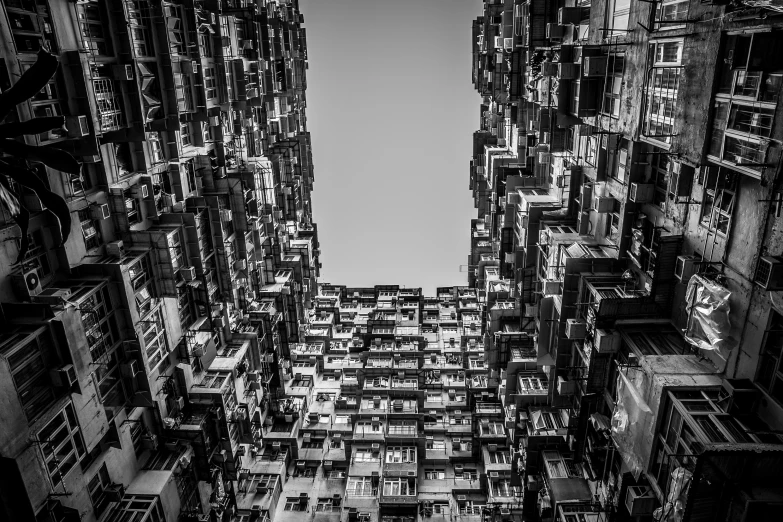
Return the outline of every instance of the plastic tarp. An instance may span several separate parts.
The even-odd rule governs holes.
[[[675,469],[671,475],[672,479],[667,497],[665,506],[657,508],[653,514],[654,521],[680,522],[683,518],[688,492],[692,477],[692,473],[686,469],[680,467]]]
[[[731,326],[729,316],[730,311],[729,298],[731,293],[725,288],[698,275],[693,275],[689,281],[686,292],[686,304],[688,315],[688,323],[685,334],[686,341],[702,349],[709,350],[731,349],[728,339]]]
[[[634,383],[621,371],[617,378],[617,400],[611,422],[611,431],[612,437],[624,462],[637,481],[644,467],[641,455],[645,454],[642,450],[644,436],[653,420],[653,415],[651,410]]]

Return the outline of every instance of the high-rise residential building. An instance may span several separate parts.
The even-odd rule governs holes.
[[[472,23],[472,77],[482,99],[469,170],[476,215],[471,224],[466,286],[436,288],[435,295],[391,284],[363,288],[319,282],[320,249],[311,206],[314,172],[306,115],[307,57],[305,22],[297,0],[5,0],[0,8],[0,110],[8,110],[3,140],[35,118],[62,117],[65,124],[2,142],[0,229],[0,522],[203,522],[471,522],[774,521],[783,506],[783,233],[778,102],[783,81],[783,8],[777,1],[627,0],[483,0],[483,14]],[[11,108],[6,94],[39,59],[39,49],[57,57],[57,71],[43,89]],[[48,156],[64,149],[82,164],[73,174]],[[10,166],[26,169],[38,187],[11,175]],[[12,214],[14,199],[30,214]]]
[[[486,0],[483,15],[473,23],[473,83],[483,99],[470,169],[470,181],[478,214],[472,225],[470,285],[476,288],[487,312],[488,360],[499,362],[499,397],[513,421],[509,436],[512,484],[522,493],[504,508],[516,520],[598,521],[642,519],[672,522],[704,520],[778,520],[781,511],[783,402],[780,374],[781,275],[780,106],[783,12],[778,1]],[[490,299],[497,290],[515,303],[510,311],[496,310]]]
[[[303,18],[296,1],[204,0],[167,1],[153,0],[7,0],[0,5],[0,85],[5,92],[36,62],[39,49],[57,56],[58,69],[47,85],[11,110],[6,123],[62,115],[67,126],[25,136],[24,143],[68,151],[83,164],[78,174],[64,174],[29,155],[25,167],[63,201],[71,215],[70,235],[63,245],[58,219],[36,195],[10,180],[8,185],[31,214],[25,231],[4,205],[0,218],[2,298],[0,452],[0,519],[12,521],[117,521],[260,520],[273,518],[280,484],[285,483],[285,451],[261,472],[249,462],[272,451],[271,439],[263,446],[292,383],[290,356],[305,336],[299,325],[307,322],[320,265],[318,237],[309,202],[314,178],[306,111],[307,46]],[[263,478],[270,487],[266,502],[248,502],[248,485]]]

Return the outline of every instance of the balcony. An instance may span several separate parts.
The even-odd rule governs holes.
[[[545,402],[548,392],[548,382],[545,374],[538,372],[520,372],[517,376],[517,396],[522,398],[523,403]]]
[[[386,431],[386,436],[390,438],[399,438],[412,439],[418,437],[418,430],[416,421],[390,421]]]
[[[399,379],[396,378],[391,380],[391,388],[397,390],[403,390],[418,391],[418,379],[413,378]]]
[[[384,480],[380,500],[380,504],[394,504],[411,505],[418,503],[416,478],[404,477],[396,478],[386,477]]]
[[[403,399],[397,399],[389,401],[388,412],[390,414],[412,414],[414,415],[418,413],[418,407],[417,400]]]
[[[389,389],[389,378],[375,378],[371,379],[369,378],[365,380],[364,390],[383,390],[385,391]]]

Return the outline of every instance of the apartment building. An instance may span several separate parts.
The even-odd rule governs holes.
[[[499,397],[513,428],[508,433],[515,497],[509,505],[511,518],[529,520],[773,520],[778,518],[783,418],[783,403],[778,390],[780,303],[779,137],[781,10],[777,2],[595,0],[591,1],[485,0],[483,15],[473,23],[473,82],[482,99],[470,168],[470,183],[478,216],[472,223],[469,284],[482,296],[487,314],[488,359],[499,362]],[[492,305],[492,290],[507,287],[508,309]]]
[[[317,225],[312,221],[313,162],[306,116],[307,38],[297,0],[108,0],[104,1],[6,0],[0,8],[0,89],[6,90],[34,65],[40,48],[58,56],[58,71],[45,88],[15,108],[6,122],[62,115],[66,127],[23,137],[26,144],[65,149],[82,163],[79,174],[67,175],[33,160],[22,163],[68,203],[72,231],[63,243],[58,220],[33,194],[8,181],[30,213],[26,234],[4,206],[0,211],[1,386],[0,461],[0,520],[48,522],[96,521],[353,522],[625,521],[775,520],[783,501],[783,373],[781,353],[783,270],[779,176],[781,129],[776,120],[783,73],[783,17],[777,2],[677,0],[484,0],[484,14],[472,23],[472,80],[482,99],[470,166],[470,185],[477,213],[471,225],[466,286],[436,288],[435,295],[394,285],[359,288],[318,281],[321,264]]]
[[[104,1],[10,0],[0,5],[0,81],[4,92],[35,64],[40,49],[57,56],[58,70],[43,90],[15,108],[6,121],[26,121],[38,117],[63,116],[66,127],[24,137],[26,144],[65,149],[81,163],[80,173],[70,176],[34,161],[23,164],[66,202],[71,215],[70,235],[63,245],[57,219],[34,195],[10,183],[30,213],[26,253],[18,264],[23,231],[4,206],[0,220],[2,247],[0,298],[3,302],[2,349],[1,519],[18,521],[129,520],[258,521],[274,517],[275,503],[242,502],[249,472],[255,480],[260,466],[268,478],[284,458],[251,467],[249,459],[262,452],[263,431],[280,410],[278,402],[294,378],[288,361],[304,335],[298,326],[306,321],[320,268],[318,236],[310,205],[314,177],[305,102],[307,59],[306,34],[297,1],[276,0],[108,0]]]

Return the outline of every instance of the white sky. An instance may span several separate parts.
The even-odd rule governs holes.
[[[471,83],[471,22],[482,10],[481,0],[299,0],[307,35],[309,63],[307,97],[308,125],[312,135],[315,186],[313,198],[314,220],[318,225],[323,264],[321,282],[354,286],[393,284],[422,288],[432,296],[436,287],[467,283],[466,273],[459,270],[468,260],[470,219],[476,215],[469,192],[469,162],[472,150],[472,133],[478,128],[480,98]]]

